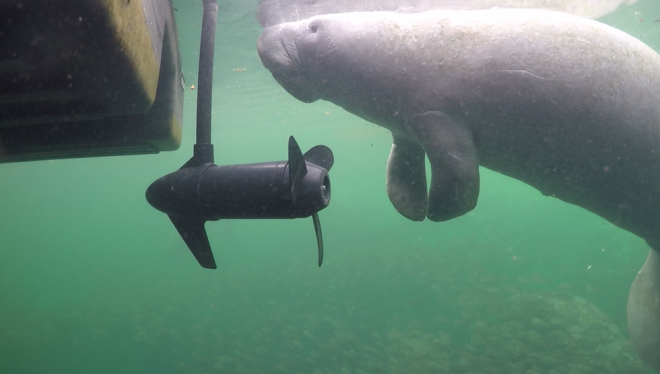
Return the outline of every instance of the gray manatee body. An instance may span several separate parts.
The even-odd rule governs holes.
[[[476,206],[479,190],[479,165],[528,183],[542,193],[582,207],[643,238],[653,248],[660,251],[660,56],[640,41],[616,29],[587,19],[550,10],[498,10],[436,11],[413,14],[381,12],[326,15],[266,28],[258,41],[258,51],[263,64],[289,93],[302,101],[328,100],[352,113],[392,131],[393,143],[387,169],[387,193],[395,208],[408,219],[442,221],[465,214]],[[660,259],[653,249],[631,289],[628,306],[629,329],[634,346],[644,361],[655,370],[660,372]],[[428,192],[424,165],[426,154],[431,165],[432,177]]]
[[[355,12],[382,11],[394,11],[402,13],[410,13],[434,10],[467,10],[501,8],[545,9],[560,11],[589,18],[598,18],[614,11],[624,2],[629,5],[634,3],[638,0],[376,0],[260,0],[256,15],[260,24],[265,27],[281,23],[302,20],[316,15]]]

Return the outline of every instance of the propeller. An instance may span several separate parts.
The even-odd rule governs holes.
[[[317,241],[319,268],[323,261],[323,237],[318,212],[329,205],[331,193],[328,172],[334,164],[333,153],[327,146],[317,145],[303,154],[293,136],[289,136],[288,151],[288,160],[250,164],[217,166],[214,162],[214,153],[211,141],[211,122],[213,55],[217,14],[217,0],[203,0],[204,10],[200,51],[197,110],[197,141],[194,147],[193,157],[178,170],[160,178],[151,184],[146,191],[146,199],[155,208],[167,214],[173,224],[201,266],[210,269],[217,268],[205,228],[206,222],[224,219],[287,219],[312,217]]]
[[[223,219],[281,219],[304,218],[312,216],[317,239],[318,253],[318,265],[321,266],[323,259],[323,242],[318,212],[328,206],[331,194],[328,172],[334,162],[332,151],[326,146],[318,145],[303,154],[293,136],[289,138],[289,160],[285,161],[220,166],[209,163],[200,163],[197,157],[193,157],[180,169],[157,180],[148,187],[146,194],[147,201],[155,208],[166,213],[202,267],[217,268],[205,230],[205,222]]]

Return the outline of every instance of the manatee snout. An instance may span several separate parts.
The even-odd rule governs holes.
[[[297,99],[306,103],[310,103],[319,99],[318,95],[303,69],[303,61],[301,60],[300,45],[304,46],[308,45],[300,42],[307,36],[316,32],[306,27],[294,27],[294,24],[286,24],[272,26],[265,29],[260,36],[257,43],[257,48],[258,54],[264,67],[269,70],[276,81],[288,92]]]
[[[295,43],[286,31],[284,27],[278,25],[272,27],[266,28],[259,37],[257,43],[257,51],[262,63],[271,73],[288,74],[296,73],[297,68],[295,59],[297,55]]]

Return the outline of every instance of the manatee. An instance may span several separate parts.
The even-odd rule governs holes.
[[[638,0],[375,0],[261,0],[257,8],[256,16],[260,24],[265,27],[286,22],[296,21],[318,15],[327,14],[353,12],[382,11],[395,11],[403,13],[420,12],[432,10],[468,10],[498,8],[530,8],[554,10],[590,18],[599,18],[616,10],[623,3],[629,6]]]
[[[397,211],[411,220],[445,221],[465,214],[476,206],[479,193],[479,165],[529,184],[544,194],[579,206],[640,237],[651,246],[648,258],[633,284],[628,301],[628,327],[634,347],[647,365],[660,372],[660,223],[660,56],[645,44],[626,33],[593,20],[549,10],[493,9],[433,11],[409,14],[389,12],[366,12],[324,15],[266,28],[258,40],[258,52],[263,64],[289,93],[305,103],[325,99],[360,117],[392,131],[393,143],[387,167],[387,194]],[[425,155],[431,164],[431,182],[427,192]]]

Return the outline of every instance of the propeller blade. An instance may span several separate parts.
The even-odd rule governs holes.
[[[290,136],[289,141],[288,151],[289,173],[289,181],[292,195],[294,202],[296,198],[296,186],[299,182],[303,180],[307,172],[307,168],[306,166],[304,157],[298,145],[293,136]]]
[[[215,269],[217,268],[210,245],[204,226],[205,221],[192,219],[188,217],[184,217],[175,215],[168,215],[170,219],[189,248],[194,256],[202,267],[209,269]]]
[[[312,217],[317,240],[318,250],[318,266],[321,267],[323,260],[324,251],[323,248],[323,242],[321,226],[319,217],[317,212],[316,212],[312,214]]]
[[[334,159],[332,151],[327,147],[323,145],[317,145],[307,151],[304,155],[304,160],[322,167],[326,169],[329,172],[334,163]]]

